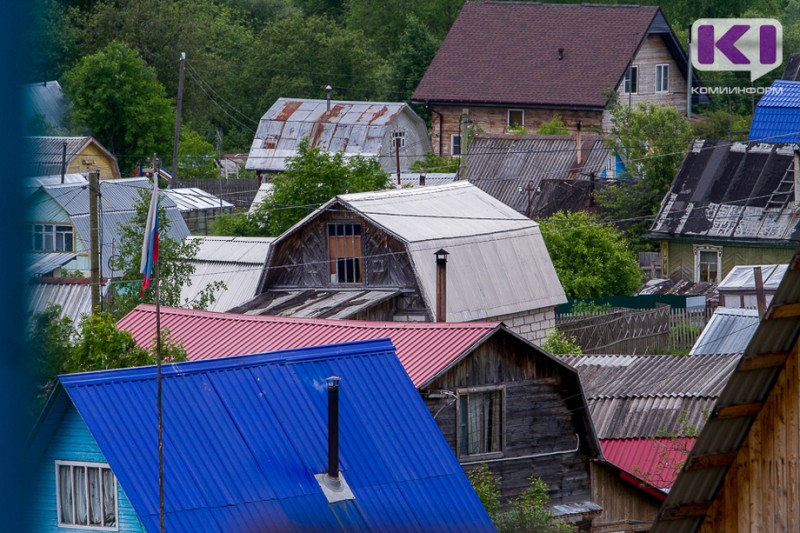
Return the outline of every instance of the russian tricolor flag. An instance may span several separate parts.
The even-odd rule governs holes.
[[[154,261],[158,260],[158,244],[159,238],[158,233],[159,229],[158,218],[158,205],[159,201],[158,174],[154,172],[153,181],[153,190],[146,223],[144,235],[141,262],[141,272],[144,277],[140,294],[143,295],[145,291],[150,285],[153,272]]]

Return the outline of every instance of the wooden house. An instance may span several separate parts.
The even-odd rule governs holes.
[[[582,5],[487,1],[466,3],[412,96],[412,102],[428,106],[432,114],[432,144],[437,155],[460,155],[464,122],[485,133],[501,134],[520,125],[532,133],[557,113],[573,131],[580,120],[584,130],[608,131],[610,127],[609,107],[615,100],[630,105],[646,102],[675,106],[684,111],[687,107],[687,59],[677,38],[658,7],[587,4]]]
[[[73,257],[57,266],[65,270],[79,270],[88,276],[90,269],[90,244],[89,188],[86,181],[71,183],[39,186],[27,199],[31,208],[27,211],[26,230],[26,240],[30,251],[39,254],[53,254],[54,258],[64,259],[70,253]],[[119,271],[113,272],[109,264],[110,257],[119,252],[120,229],[134,218],[136,205],[140,200],[140,192],[152,190],[150,182],[144,178],[129,178],[125,179],[101,181],[99,187],[101,196],[98,202],[99,217],[101,277],[109,278],[121,275]],[[161,206],[165,208],[170,230],[162,234],[176,240],[183,240],[190,233],[175,204],[162,191]]]
[[[599,533],[649,531],[661,505],[673,485],[676,476],[709,412],[738,361],[738,355],[711,355],[692,357],[678,357],[666,355],[585,355],[558,357],[578,370],[603,453],[603,459],[592,463],[592,499],[604,509],[594,520],[592,531]]]
[[[431,147],[425,123],[406,103],[334,101],[292,98],[279,98],[261,119],[251,147],[245,168],[256,172],[260,175],[284,171],[289,158],[297,156],[299,143],[304,139],[308,139],[309,145],[332,153],[341,152],[346,157],[358,155],[363,157],[377,159],[386,172],[396,173],[398,165],[401,172],[407,172],[414,162],[423,159]]]
[[[800,168],[794,144],[697,140],[687,154],[681,167],[664,199],[648,236],[660,241],[663,272],[672,279],[694,282],[717,284],[737,265],[782,264],[788,263],[800,241],[800,195],[796,194]]]
[[[342,195],[320,207],[272,242],[263,273],[259,294],[253,300],[231,311],[252,314],[393,321],[462,321],[491,320],[502,321],[524,337],[535,342],[543,340],[555,323],[555,306],[567,301],[537,224],[469,183],[461,181],[446,185]],[[437,276],[442,274],[446,290],[437,291]],[[445,252],[437,265],[436,253]],[[436,316],[440,302],[442,314]]]
[[[35,495],[26,511],[32,532],[98,531],[145,532],[226,532],[393,531],[492,532],[496,529],[402,367],[391,344],[386,339],[224,359],[170,364],[162,369],[163,402],[164,527],[160,528],[159,472],[155,366],[61,376],[30,441]]]
[[[30,177],[39,176],[55,176],[61,174],[64,160],[66,164],[65,173],[76,173],[87,174],[91,171],[100,171],[100,179],[117,179],[121,177],[117,161],[113,154],[92,137],[78,137],[40,136],[38,137],[25,137],[25,152],[26,175]],[[66,144],[66,157],[64,152]]]
[[[586,526],[600,509],[590,497],[589,461],[599,457],[599,447],[588,415],[578,376],[574,370],[497,322],[445,323],[407,323],[314,319],[230,314],[162,307],[161,323],[184,348],[190,360],[224,357],[240,354],[367,339],[389,338],[396,347],[399,359],[465,471],[484,462],[501,480],[501,494],[504,498],[517,496],[528,486],[531,474],[540,477],[548,484],[554,512]],[[140,305],[118,323],[119,328],[130,332],[141,346],[151,346],[156,319],[154,306]],[[395,392],[383,387],[380,394],[391,395]]]
[[[762,320],[714,406],[709,419],[699,436],[660,511],[652,533],[689,532],[800,531],[800,360],[800,251],[794,257]]]

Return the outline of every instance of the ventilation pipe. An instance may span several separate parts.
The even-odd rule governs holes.
[[[576,158],[577,166],[580,166],[582,162],[582,150],[581,127],[581,121],[578,119],[576,127],[577,132],[576,133]]]
[[[340,376],[332,376],[325,379],[328,386],[328,469],[327,476],[333,480],[339,480],[339,410],[338,405]]]
[[[422,173],[421,173],[419,177],[419,186],[425,186],[426,184],[426,174]]]
[[[443,249],[441,249],[434,253],[436,260],[436,322],[447,322],[446,311],[446,284],[447,276],[446,271],[447,257],[449,253]]]
[[[326,93],[327,107],[327,112],[330,112],[331,108],[331,101],[332,87],[328,84],[325,89]]]

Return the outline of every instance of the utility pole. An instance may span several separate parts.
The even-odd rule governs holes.
[[[98,202],[99,174],[99,170],[93,170],[89,175],[90,245],[91,300],[92,310],[93,314],[99,310],[100,304],[100,272],[99,249],[100,248],[99,237]]]
[[[467,165],[468,138],[469,128],[469,108],[462,108],[462,116],[461,125],[462,127],[460,149],[461,147],[461,171],[459,174],[459,179],[466,179]]]
[[[65,180],[66,166],[66,158],[67,146],[67,142],[65,141],[62,146],[62,155],[61,178],[61,184],[64,184]]]
[[[688,71],[687,80],[687,118],[692,118],[692,94],[693,82],[692,59],[692,51],[691,30],[691,26],[688,35],[688,63],[687,67]]]
[[[173,146],[172,171],[172,178],[167,188],[174,188],[176,179],[178,174],[178,164],[179,142],[181,123],[183,92],[185,74],[186,58],[186,53],[182,51],[180,58],[179,78],[178,87],[178,91],[176,107],[176,122]]]
[[[395,149],[396,161],[396,165],[397,183],[399,187],[401,185],[401,181],[400,158],[400,150],[401,140],[399,137],[395,137],[394,141]]]

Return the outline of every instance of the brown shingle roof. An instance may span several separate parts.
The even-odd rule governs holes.
[[[466,3],[412,97],[415,102],[492,103],[549,106],[605,107],[609,90],[617,87],[629,62],[659,12],[659,7],[607,5],[568,5],[503,2]],[[563,49],[563,58],[559,60],[559,49]]]

